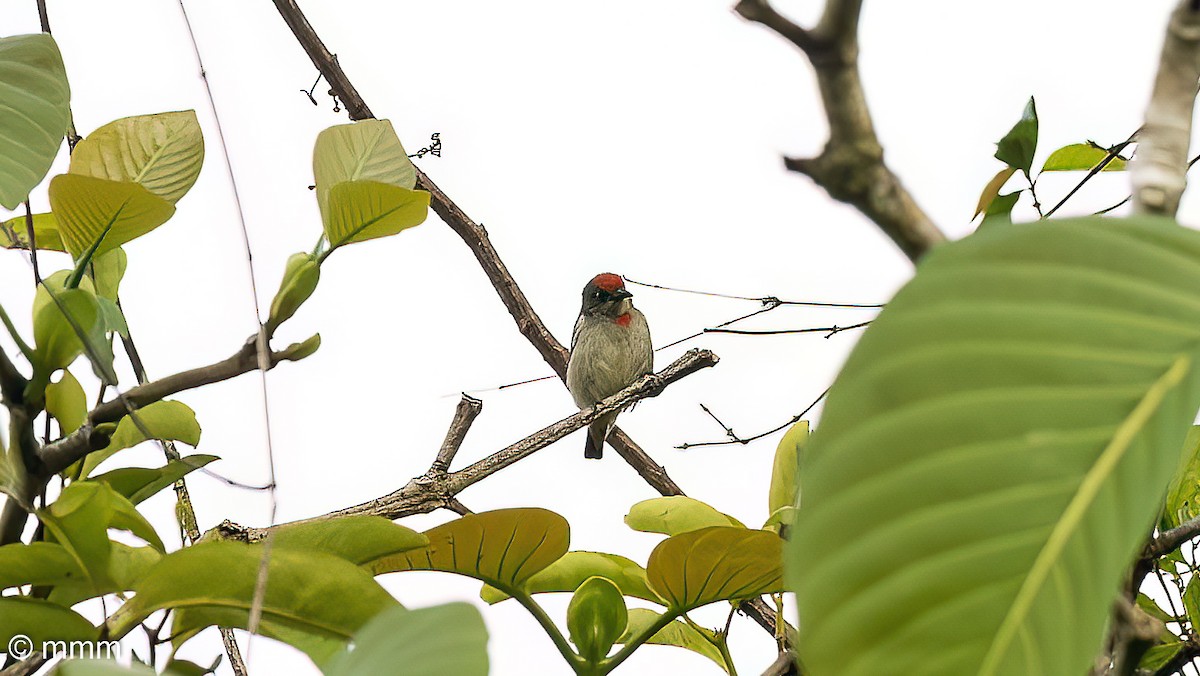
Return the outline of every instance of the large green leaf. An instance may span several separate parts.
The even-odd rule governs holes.
[[[666,496],[644,500],[633,505],[623,521],[630,527],[639,531],[675,535],[711,526],[729,526],[746,527],[735,518],[719,511],[704,502],[685,496]]]
[[[135,661],[128,666],[122,665],[111,659],[71,659],[58,662],[50,676],[157,676],[157,672],[153,668]],[[169,668],[164,672],[164,676],[180,676],[184,673]],[[119,648],[111,651],[114,657],[118,656],[122,653]]]
[[[57,220],[52,213],[33,214],[33,229],[35,242],[37,249],[65,252],[66,250],[58,230]],[[27,220],[25,216],[19,216],[0,223],[0,246],[10,249],[30,249],[30,240],[28,233]]]
[[[526,581],[564,555],[569,545],[569,525],[563,517],[553,512],[538,508],[514,508],[471,514],[426,531],[429,542],[428,546],[385,557],[370,563],[367,567],[375,574],[409,570],[435,570],[456,573],[476,578],[510,594],[519,589]]]
[[[112,637],[122,636],[155,611],[168,608],[209,610],[215,614],[177,614],[172,633],[182,633],[198,627],[181,619],[185,616],[242,628],[246,628],[264,551],[263,546],[232,542],[203,542],[166,556],[135,585],[135,596],[110,617],[108,624]],[[319,552],[271,548],[262,608],[262,634],[272,636],[271,627],[275,625],[297,632],[346,641],[373,616],[396,604],[395,600],[363,570],[339,557]]]
[[[1153,524],[1200,400],[1197,360],[1200,356],[1200,235],[1163,218],[1107,219],[1087,218],[987,230],[933,251],[859,342],[840,375],[801,463],[801,504],[790,542],[789,587],[796,591],[802,627],[800,642],[806,670],[816,674],[924,673],[931,674],[1083,673],[1099,649],[1114,596]]]
[[[0,205],[11,210],[26,199],[31,189],[44,178],[56,155],[68,126],[70,91],[61,55],[53,38],[47,33],[0,38]]]
[[[673,620],[657,632],[644,643],[648,644],[674,646],[686,649],[707,657],[728,673],[730,670],[715,643],[715,635],[709,630],[692,626],[681,620]],[[659,620],[660,614],[651,610],[640,608],[629,609],[627,630],[616,642],[623,645],[648,630]]]
[[[154,194],[174,205],[194,184],[203,165],[204,149],[202,133],[194,111],[189,110],[117,119],[99,128],[76,145],[71,157],[69,173],[117,181],[138,183]]]
[[[484,676],[488,673],[487,632],[481,614],[467,603],[450,603],[445,605],[413,610],[394,608],[381,612],[354,636],[354,649],[337,654],[323,669],[325,676],[355,676],[362,674],[417,676],[440,674],[459,676]]]
[[[29,648],[29,654],[41,651],[44,643],[50,641],[96,641],[98,634],[97,629],[83,617],[69,609],[42,599],[0,596],[0,647],[7,653],[9,647],[19,647],[23,651]],[[19,635],[26,640],[18,639],[16,645],[10,642]]]
[[[381,517],[373,516],[352,516],[330,520],[290,524],[278,527],[274,535],[274,546],[305,551],[318,551],[332,554],[359,565],[368,563],[392,554],[425,546],[430,541],[424,535]]]
[[[194,447],[199,443],[201,431],[193,410],[182,402],[165,400],[153,403],[136,410],[139,423],[149,431],[154,439],[179,441]],[[147,439],[138,425],[130,416],[126,415],[120,419],[108,445],[103,449],[90,453],[83,461],[82,477],[86,477],[105,460],[121,450],[135,446]]]
[[[84,579],[68,579],[55,583],[48,600],[68,608],[84,600],[108,594],[121,593],[131,590],[134,584],[141,579],[147,570],[162,558],[162,554],[150,546],[134,547],[113,541],[109,555],[105,581],[95,584]]]
[[[531,594],[551,592],[573,592],[586,580],[593,576],[603,576],[616,584],[623,594],[661,604],[662,600],[648,587],[644,568],[632,560],[619,555],[584,551],[573,551],[567,553],[551,564],[525,581],[522,587],[525,592]],[[479,593],[482,599],[490,605],[511,598],[508,594],[486,584]]]
[[[649,584],[674,610],[685,611],[720,600],[737,600],[782,591],[782,540],[772,532],[725,526],[714,526],[684,533],[666,539],[653,550],[648,560],[647,575]]]
[[[104,253],[153,230],[167,221],[175,212],[174,205],[149,191],[143,185],[127,181],[121,182],[73,174],[61,174],[50,181],[49,196],[52,210],[56,217],[60,235],[69,253],[77,260],[94,247],[96,255]]]

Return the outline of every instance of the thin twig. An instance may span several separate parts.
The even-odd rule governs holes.
[[[768,330],[746,330],[719,328],[704,329],[704,333],[720,333],[740,335],[775,335],[809,333],[827,333],[824,337],[828,338],[838,333],[849,330],[868,326],[872,321],[867,321],[846,326],[837,326],[794,329]]]
[[[732,440],[709,442],[684,443],[675,447],[681,450],[698,447],[736,444],[740,444],[744,445],[784,429],[799,421],[828,394],[830,388],[827,388],[801,412],[782,424],[766,431],[747,438],[737,438]]]
[[[1051,209],[1045,214],[1045,218],[1051,217],[1088,182],[1118,157],[1123,150],[1135,141],[1142,128],[1139,128],[1130,135],[1127,140],[1109,148],[1104,158],[1090,169],[1084,177]],[[1114,209],[1125,202],[1121,203],[1107,210]]]

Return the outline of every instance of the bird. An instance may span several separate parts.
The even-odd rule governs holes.
[[[632,295],[625,287],[623,277],[612,273],[601,273],[592,278],[583,289],[581,310],[573,331],[566,381],[575,403],[581,409],[591,406],[627,387],[642,376],[653,372],[653,352],[649,327],[643,314],[632,305]],[[620,411],[614,411],[590,423],[585,446],[584,458],[597,459],[602,457],[604,442]]]

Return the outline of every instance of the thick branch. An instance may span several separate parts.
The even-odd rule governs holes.
[[[813,64],[830,129],[830,137],[822,153],[813,159],[787,158],[784,165],[789,169],[807,175],[836,199],[851,204],[873,221],[914,261],[935,245],[945,241],[945,236],[930,219],[883,161],[883,150],[875,132],[858,70],[857,28],[862,0],[827,0],[822,18],[813,30],[805,30],[777,12],[767,0],[742,0],[733,8],[742,17],[770,28],[802,50]]]
[[[38,454],[41,462],[39,474],[43,479],[63,470],[92,451],[104,447],[108,442],[107,436],[95,429],[98,425],[117,421],[127,414],[126,403],[139,408],[179,392],[226,380],[257,369],[256,337],[252,337],[232,356],[220,362],[175,374],[131,388],[124,395],[101,404],[90,412],[86,423],[66,438],[42,447]],[[270,367],[284,361],[296,360],[300,345],[294,344],[283,350],[270,353]]]
[[[606,413],[622,409],[641,399],[657,395],[665,387],[699,370],[715,365],[719,359],[708,350],[691,350],[657,374],[643,377],[625,389],[597,404],[542,429],[456,472],[448,473],[438,471],[436,464],[425,474],[411,480],[403,487],[385,496],[354,506],[301,521],[308,522],[329,520],[348,516],[367,515],[378,516],[393,520],[446,507],[455,496],[466,488],[548,446],[571,433],[583,428]],[[226,532],[251,541],[262,539],[270,529],[264,528],[248,528],[227,524],[222,527]]]
[[[26,380],[6,353],[0,349],[0,396],[7,405],[19,405],[23,403],[24,397],[24,391],[27,384]]]
[[[1135,211],[1174,217],[1186,183],[1187,157],[1193,112],[1200,75],[1200,8],[1195,0],[1181,0],[1170,17],[1162,50],[1160,63],[1139,141],[1138,153],[1131,168]]]
[[[1186,522],[1177,527],[1161,533],[1149,543],[1142,558],[1152,560],[1167,554],[1177,549],[1186,542],[1200,535],[1200,516]]]

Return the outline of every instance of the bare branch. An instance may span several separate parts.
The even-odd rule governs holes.
[[[1148,544],[1143,555],[1144,559],[1154,559],[1167,554],[1177,549],[1186,542],[1200,535],[1200,516],[1189,520],[1177,527],[1161,533]]]
[[[830,128],[830,138],[820,155],[814,158],[785,158],[785,166],[789,169],[807,175],[836,199],[851,204],[873,221],[914,261],[928,250],[946,239],[883,161],[883,151],[874,129],[857,66],[858,53],[857,28],[862,0],[827,0],[822,18],[813,31],[806,31],[778,13],[767,0],[742,0],[733,8],[742,17],[770,28],[801,49],[813,65]]]
[[[1187,153],[1190,139],[1193,110],[1197,93],[1197,82],[1200,77],[1200,8],[1194,0],[1181,0],[1169,20],[1159,66],[1140,139],[1138,154],[1131,167],[1135,212],[1174,216],[1186,184]]]
[[[359,515],[379,516],[392,520],[447,507],[456,495],[470,486],[536,452],[575,431],[583,428],[606,413],[623,409],[640,399],[655,396],[666,386],[699,370],[715,365],[719,358],[707,350],[692,350],[658,373],[643,377],[628,387],[599,403],[553,424],[456,472],[448,473],[433,467],[423,475],[413,479],[400,489],[380,498],[295,523],[306,523]],[[249,528],[227,523],[220,527],[226,535],[235,534],[237,538],[256,542],[264,537],[270,528]]]
[[[100,424],[119,421],[127,413],[126,404],[140,408],[179,392],[227,380],[259,368],[256,347],[257,335],[249,339],[236,354],[220,362],[175,374],[131,388],[121,396],[100,404],[89,413],[87,422],[66,438],[42,447],[38,454],[41,464],[38,474],[44,478],[61,471],[90,452],[108,444],[108,436],[95,429]],[[297,360],[301,344],[294,344],[283,350],[272,352],[269,359],[271,368],[281,362]]]
[[[430,470],[444,472],[448,470],[450,465],[462,444],[469,429],[474,420],[481,413],[483,405],[481,401],[464,393],[456,409],[454,418],[448,431],[445,439]]]

